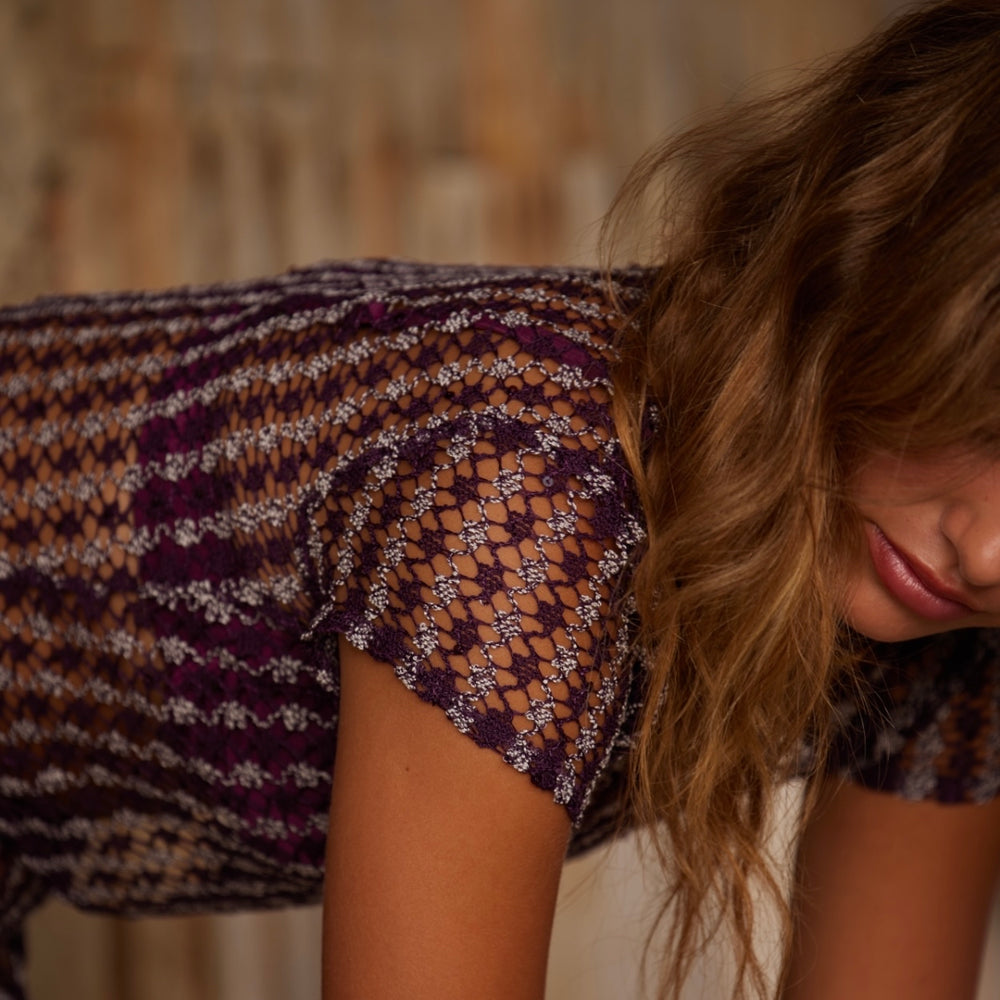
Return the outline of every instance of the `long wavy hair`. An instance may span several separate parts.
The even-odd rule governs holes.
[[[604,233],[611,254],[656,194],[655,270],[647,298],[621,330],[614,403],[618,430],[640,491],[649,537],[632,582],[648,664],[648,692],[636,739],[631,791],[638,818],[657,833],[658,855],[671,880],[671,927],[661,996],[676,998],[698,952],[727,924],[735,939],[739,997],[766,995],[768,978],[753,944],[761,891],[779,904],[787,939],[791,912],[764,845],[775,786],[802,768],[805,747],[811,750],[812,774],[820,774],[831,733],[831,690],[850,676],[854,653],[838,612],[862,546],[859,520],[850,503],[850,474],[871,453],[965,445],[1000,452],[1000,4],[983,0],[952,0],[919,6],[825,69],[783,93],[728,108],[640,160],[615,202]]]

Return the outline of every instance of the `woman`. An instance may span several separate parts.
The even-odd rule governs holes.
[[[732,927],[745,990],[767,990],[752,944],[754,899],[777,886],[761,845],[774,786],[798,772],[811,775],[783,996],[953,998],[970,995],[1000,845],[993,633],[953,630],[1000,625],[997,292],[1000,287],[1000,8],[968,1],[926,5],[796,92],[725,113],[642,163],[618,205],[619,220],[665,170],[677,195],[656,267],[610,272],[436,267],[376,262],[323,266],[267,281],[157,293],[48,299],[0,312],[0,747],[0,929],[4,943],[0,997],[20,997],[21,920],[50,892],[89,908],[139,915],[324,900],[324,998],[540,996],[561,859],[628,823],[658,824],[676,911],[663,991],[675,996],[692,957],[723,915]],[[919,802],[840,783],[844,769],[862,782]],[[890,642],[870,668],[871,639]]]

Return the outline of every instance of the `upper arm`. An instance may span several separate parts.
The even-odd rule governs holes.
[[[793,953],[783,1000],[887,1000],[970,1000],[974,996],[984,935],[1000,861],[1000,800],[984,805],[944,805],[933,802],[911,802],[830,779],[800,843],[795,901],[796,922]]]
[[[620,612],[618,583],[641,529],[610,422],[608,395],[595,354],[579,343],[579,310],[551,301],[537,314],[538,289],[528,289],[525,299],[490,298],[489,315],[456,330],[460,300],[449,294],[449,320],[423,330],[412,350],[373,340],[337,438],[340,451],[311,524],[310,557],[319,602],[305,638],[342,634],[342,693],[329,844],[327,894],[327,997],[541,995],[552,908],[570,822],[582,815],[596,780],[623,732],[632,698],[629,617]],[[552,326],[564,310],[566,334]],[[396,329],[395,321],[384,317],[380,329]]]
[[[391,997],[442,1000],[476,997],[529,1000],[543,996],[549,936],[569,822],[566,810],[492,752],[484,751],[457,730],[440,710],[421,701],[400,684],[389,667],[341,642],[341,712],[331,808],[324,907],[324,1000],[374,1000]]]

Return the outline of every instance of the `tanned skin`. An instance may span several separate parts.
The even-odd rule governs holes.
[[[405,689],[387,667],[341,641],[342,701],[332,802],[324,912],[324,1000],[526,1000],[543,999],[549,939],[569,823],[564,809],[494,753],[477,747],[440,712]],[[974,1000],[982,946],[1000,866],[1000,800],[981,806],[913,802],[830,780],[799,847],[795,904],[797,920],[792,961],[780,996],[786,1000]]]
[[[323,1000],[538,1000],[544,996],[548,948],[561,868],[570,827],[566,811],[494,752],[478,747],[437,708],[421,701],[394,677],[391,669],[341,641],[341,707],[326,864]]]
[[[950,805],[933,802],[913,802],[831,780],[800,845],[796,903],[798,918],[793,958],[781,997],[790,1000],[974,1000],[983,944],[1000,865],[1000,800],[984,805]]]

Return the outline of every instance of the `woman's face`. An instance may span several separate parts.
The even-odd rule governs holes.
[[[851,577],[845,612],[846,621],[853,629],[876,640],[897,641],[965,627],[1000,626],[1000,460],[975,458],[955,453],[926,458],[878,456],[866,463],[852,484],[852,497],[863,518],[864,534]]]

